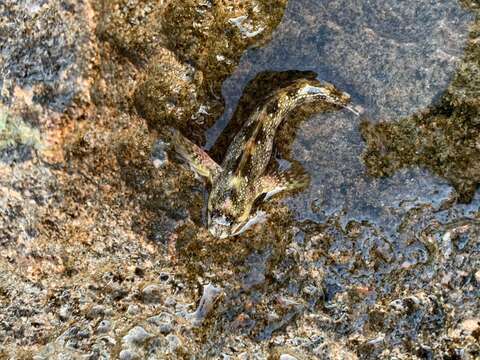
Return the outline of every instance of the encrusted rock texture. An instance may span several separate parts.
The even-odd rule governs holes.
[[[480,179],[480,11],[478,2],[462,3],[475,17],[458,71],[438,104],[397,122],[364,123],[360,129],[366,145],[362,160],[370,177],[386,177],[406,167],[421,166],[451,183],[456,192],[441,208],[450,211],[445,219],[431,215],[440,210],[427,206],[410,208],[397,232],[402,244],[390,241],[360,221],[343,226],[334,216],[322,223],[296,220],[287,204],[277,200],[265,206],[270,216],[267,224],[237,239],[212,239],[204,225],[205,186],[181,163],[168,159],[162,129],[173,125],[200,145],[205,143],[205,132],[223,112],[222,83],[230,76],[247,48],[267,44],[288,7],[287,0],[206,1],[202,0],[2,0],[0,6],[0,359],[267,359],[477,359],[480,355],[480,213],[472,204],[467,216],[456,216],[455,204],[473,203]]]

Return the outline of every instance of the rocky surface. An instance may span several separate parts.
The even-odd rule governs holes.
[[[466,47],[452,52],[455,77],[448,83],[447,73],[436,73],[434,81],[447,81],[439,102],[431,103],[428,90],[409,116],[375,124],[341,114],[293,114],[306,119],[285,146],[285,134],[278,145],[288,160],[297,161],[312,175],[312,186],[307,193],[265,204],[269,222],[238,239],[214,240],[204,228],[204,186],[185,166],[167,158],[168,146],[161,135],[164,125],[175,125],[200,144],[205,140],[205,131],[224,110],[221,87],[250,45],[262,46],[281,34],[286,1],[186,1],[124,0],[112,1],[9,0],[0,3],[0,339],[0,359],[302,359],[415,358],[476,359],[480,353],[480,223],[478,185],[478,97],[480,66],[478,62],[478,2],[464,3],[458,13],[446,11],[460,6],[454,0],[442,3],[448,22],[438,14],[432,19],[444,24],[449,40],[464,39]],[[245,92],[239,116],[261,97],[260,87],[254,83]],[[471,20],[469,33],[449,32],[458,14]],[[283,74],[273,74],[267,82],[271,88],[280,84]],[[302,15],[294,10],[302,3],[292,0],[285,14]],[[349,92],[359,84],[351,71],[339,83],[352,76]],[[334,41],[347,44],[354,34],[344,34]],[[424,1],[420,14],[428,14],[430,2]],[[408,10],[400,8],[387,11],[403,15]],[[342,2],[332,2],[326,10],[342,6]],[[346,46],[331,56],[339,60]],[[358,57],[358,67],[366,66],[365,59]],[[374,39],[379,28],[367,31]],[[383,98],[375,105],[385,110]],[[395,39],[401,52],[403,39]],[[359,96],[355,101],[368,109]],[[343,34],[334,23],[327,25]]]

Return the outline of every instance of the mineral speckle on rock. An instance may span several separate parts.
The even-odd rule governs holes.
[[[76,100],[89,101],[90,81],[91,69],[94,64],[96,52],[94,37],[94,14],[89,1],[72,1],[68,6],[64,6],[61,1],[15,1],[5,0],[0,5],[0,11],[3,19],[0,23],[0,66],[1,70],[0,85],[0,103],[17,108],[25,108],[25,111],[42,109],[62,112]]]

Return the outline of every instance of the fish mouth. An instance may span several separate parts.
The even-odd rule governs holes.
[[[228,221],[225,216],[218,216],[213,218],[209,218],[208,225],[208,229],[211,234],[215,237],[222,239],[224,239],[230,236],[231,236],[231,222]]]
[[[264,223],[268,217],[264,211],[258,211],[246,221],[241,223],[235,224],[231,224],[222,217],[214,218],[209,222],[208,231],[215,237],[222,239],[239,235],[246,231],[256,224]]]
[[[228,237],[232,236],[231,233],[231,228],[217,224],[215,224],[208,227],[210,234],[217,238],[222,239],[228,238]]]
[[[232,232],[232,236],[235,236],[240,234],[251,228],[253,226],[257,224],[263,223],[267,220],[267,216],[265,212],[263,211],[257,211],[254,215],[250,217],[247,221],[239,224],[233,227]]]

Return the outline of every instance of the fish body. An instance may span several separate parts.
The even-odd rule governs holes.
[[[258,211],[254,213],[254,205],[258,199],[266,200],[277,193],[300,188],[308,184],[305,178],[297,178],[287,173],[273,174],[266,172],[272,156],[275,137],[280,124],[293,109],[308,102],[318,102],[322,111],[344,108],[352,109],[348,107],[349,95],[339,91],[333,85],[315,80],[300,79],[276,91],[266,98],[264,102],[252,112],[227,149],[225,157],[221,165],[217,164],[205,151],[182,136],[178,131],[174,131],[173,143],[175,151],[181,155],[197,173],[208,180],[211,186],[207,207],[207,225],[211,234],[219,238],[224,238],[240,234],[255,224],[264,221],[266,217],[265,213]]]

